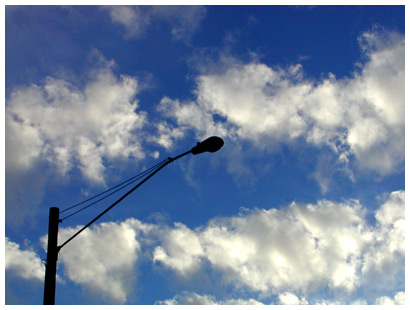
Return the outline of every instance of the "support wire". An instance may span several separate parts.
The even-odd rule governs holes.
[[[72,206],[60,211],[60,214],[70,210],[83,204],[91,201],[111,191],[113,191],[99,199],[68,215],[59,220],[62,221],[88,208],[116,193],[122,189],[130,185],[143,177],[164,164],[169,159],[166,159],[161,162],[142,172],[124,181],[119,184],[96,195]],[[119,188],[114,191],[113,190]]]

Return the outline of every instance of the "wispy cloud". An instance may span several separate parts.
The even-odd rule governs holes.
[[[150,22],[149,15],[143,13],[138,7],[122,6],[108,6],[110,7],[103,7],[108,10],[112,21],[115,23],[121,24],[124,28],[125,32],[125,38],[130,39],[135,39],[140,37],[146,30]]]
[[[125,38],[130,40],[133,39],[138,39],[145,35],[149,28],[164,22],[168,24],[172,38],[177,41],[189,42],[196,31],[198,31],[202,21],[206,15],[206,8],[202,6],[167,6],[162,5],[158,6],[146,6],[142,7],[136,6],[113,6],[103,7],[108,11],[113,22],[122,25],[125,31]]]

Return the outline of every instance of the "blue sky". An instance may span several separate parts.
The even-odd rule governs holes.
[[[101,192],[168,158],[191,149],[197,142],[214,135],[224,138],[225,145],[219,152],[185,156],[164,169],[62,249],[59,255],[56,304],[404,304],[404,212],[405,182],[404,165],[404,6],[262,6],[5,6],[5,304],[42,304],[44,264],[49,207],[64,209]],[[105,208],[117,195],[60,223],[59,245]]]

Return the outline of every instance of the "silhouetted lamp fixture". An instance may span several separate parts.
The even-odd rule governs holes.
[[[199,142],[192,149],[173,158],[170,157],[162,164],[140,182],[91,221],[66,241],[62,245],[58,246],[58,229],[59,223],[63,221],[59,217],[60,212],[59,208],[55,207],[50,208],[49,217],[48,238],[47,255],[44,290],[44,305],[48,304],[51,305],[55,304],[56,273],[58,254],[62,247],[64,246],[101,217],[133,191],[139,187],[160,170],[170,163],[186,155],[191,153],[195,155],[205,152],[213,153],[219,150],[224,144],[224,140],[216,136],[212,136],[201,142]]]
[[[201,142],[198,142],[196,146],[191,149],[191,153],[195,155],[205,152],[210,152],[212,153],[218,151],[224,144],[224,140],[219,137],[213,136]]]

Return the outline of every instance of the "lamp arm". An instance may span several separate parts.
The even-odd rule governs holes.
[[[60,251],[62,247],[72,240],[101,217],[111,209],[125,198],[144,183],[163,168],[172,162],[192,152],[188,151],[179,155],[174,158],[168,157],[168,161],[159,167],[140,182],[116,201],[96,217],[92,220],[76,233],[61,245],[57,247],[57,251]]]

